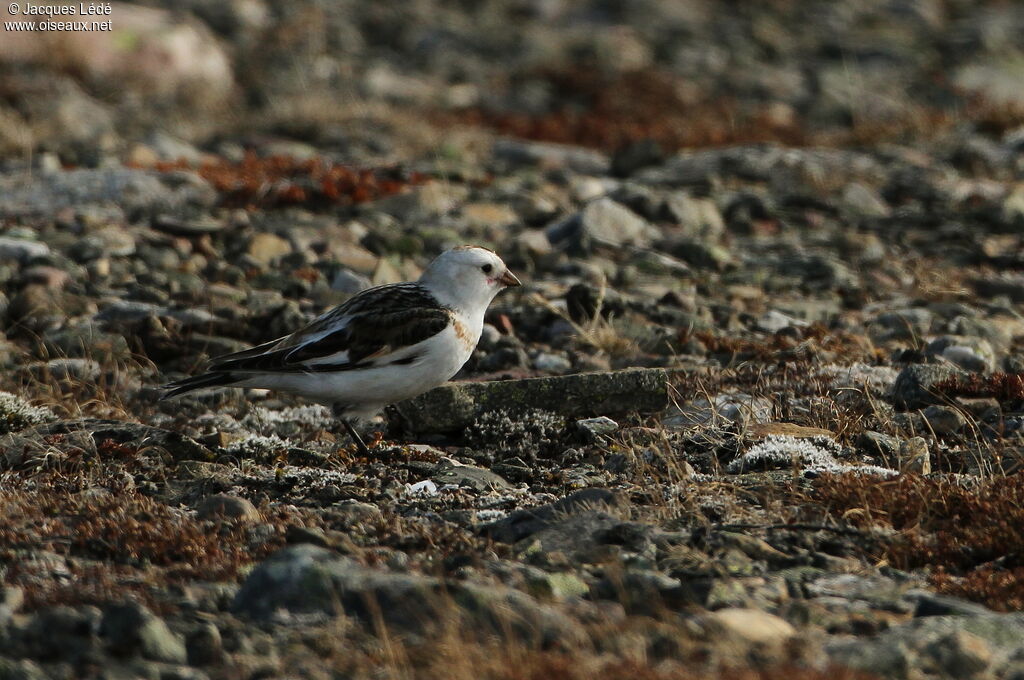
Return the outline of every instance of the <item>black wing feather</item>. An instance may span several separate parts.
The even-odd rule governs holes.
[[[418,343],[443,331],[451,321],[450,309],[441,305],[428,291],[418,284],[394,284],[367,289],[293,334],[252,349],[217,358],[210,367],[214,371],[305,372],[350,370],[367,366],[375,355]],[[343,363],[311,365],[307,362],[345,351],[349,354]],[[304,342],[305,338],[329,328],[345,317],[350,317],[346,325],[311,342]]]

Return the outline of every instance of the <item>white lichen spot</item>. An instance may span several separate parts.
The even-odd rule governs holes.
[[[438,494],[438,488],[437,484],[430,480],[425,480],[412,484],[407,484],[405,491],[407,495],[417,495],[432,496]]]
[[[467,439],[472,447],[495,447],[500,453],[516,455],[529,454],[530,457],[557,442],[566,425],[564,417],[548,411],[533,409],[518,411],[506,409],[498,409],[481,414],[468,430]]]
[[[895,470],[869,465],[845,465],[836,460],[842,451],[840,445],[830,438],[822,436],[810,438],[802,438],[780,435],[772,435],[755,445],[727,466],[727,471],[734,474],[752,470],[781,469],[795,469],[817,472],[873,474],[883,476],[894,476],[898,474]]]
[[[32,406],[28,401],[14,394],[6,392],[0,392],[0,434],[5,434],[55,420],[56,416],[51,410],[45,407]]]
[[[227,454],[247,459],[264,460],[275,456],[292,446],[291,442],[274,435],[269,436],[255,435],[249,435],[231,443],[224,448]]]
[[[482,509],[476,511],[476,519],[478,523],[490,523],[502,519],[508,515],[508,512],[503,510],[491,509]]]

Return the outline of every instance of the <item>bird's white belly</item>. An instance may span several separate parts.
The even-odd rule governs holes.
[[[326,404],[350,404],[355,407],[367,406],[370,410],[416,396],[443,383],[455,375],[469,357],[480,334],[457,333],[455,326],[450,326],[440,333],[395,355],[395,360],[409,356],[417,356],[413,362],[406,364],[384,363],[375,367],[336,371],[258,375],[246,380],[244,385],[294,393],[314,401]]]

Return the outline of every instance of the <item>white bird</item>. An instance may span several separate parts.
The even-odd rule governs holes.
[[[167,384],[163,400],[202,388],[221,386],[269,389],[292,393],[332,407],[363,454],[369,453],[350,421],[371,416],[387,405],[417,396],[451,379],[467,361],[480,338],[486,309],[500,290],[522,284],[494,252],[477,246],[460,246],[442,253],[430,263],[417,282],[382,285],[364,290],[292,334],[246,350],[214,358],[206,373]]]

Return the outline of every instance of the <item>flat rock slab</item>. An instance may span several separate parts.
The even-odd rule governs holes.
[[[574,418],[638,413],[656,413],[666,408],[669,402],[667,373],[662,369],[630,369],[620,371],[490,382],[463,382],[444,385],[401,404],[401,409],[415,433],[452,432],[468,427],[483,413],[502,409],[512,411],[543,410]]]

